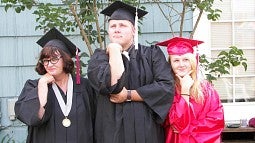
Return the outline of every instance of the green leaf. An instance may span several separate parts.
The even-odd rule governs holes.
[[[18,14],[19,13],[21,12],[21,8],[20,7],[16,7],[15,10]]]
[[[9,11],[7,10],[13,6],[10,4],[6,4],[5,9],[6,12]]]
[[[245,71],[247,71],[247,63],[246,62],[242,62],[243,68],[244,66]]]
[[[228,54],[229,53],[225,51],[221,51],[218,55],[219,56],[224,55],[222,56],[227,56]]]

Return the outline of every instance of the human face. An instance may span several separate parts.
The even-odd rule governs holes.
[[[191,63],[189,59],[190,59],[189,54],[184,54],[182,55],[170,55],[170,62],[174,73],[180,76],[181,77],[185,76],[187,74],[192,70]]]
[[[110,20],[108,30],[109,38],[111,42],[120,44],[123,48],[125,50],[129,48],[133,43],[133,39],[135,31],[133,24],[130,21],[126,20]]]
[[[63,65],[63,60],[60,54],[53,57],[47,58],[42,59],[44,67],[47,72],[48,73],[53,76],[57,76],[65,72],[63,70],[64,63]]]

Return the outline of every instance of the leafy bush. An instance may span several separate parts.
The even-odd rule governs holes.
[[[214,80],[217,80],[217,78],[224,74],[230,74],[230,71],[231,67],[235,67],[240,66],[242,65],[245,71],[247,70],[247,62],[246,64],[247,59],[244,56],[243,50],[241,49],[239,49],[235,46],[231,46],[229,51],[224,51],[224,50],[219,53],[215,59],[208,59],[205,54],[201,55],[199,60],[200,64],[205,70],[208,73],[204,74],[206,75],[206,79],[211,82]]]

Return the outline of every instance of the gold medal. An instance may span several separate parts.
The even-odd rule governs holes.
[[[71,122],[66,116],[65,119],[63,119],[62,123],[64,127],[69,127],[71,124]]]

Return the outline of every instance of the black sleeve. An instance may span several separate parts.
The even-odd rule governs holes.
[[[144,100],[145,102],[150,108],[153,112],[155,118],[158,123],[163,123],[168,113],[170,107],[172,103],[174,95],[174,81],[171,68],[169,63],[166,60],[166,58],[161,50],[158,46],[153,46],[149,48],[141,55],[146,55],[143,60],[147,60],[149,64],[147,68],[148,71],[151,70],[153,75],[153,82],[145,85],[136,89],[139,94]]]
[[[14,109],[15,109],[15,113],[18,119],[28,125],[36,125],[40,124],[44,120],[47,115],[46,112],[43,120],[40,120],[38,117],[38,113],[40,106],[40,104],[38,96],[38,80],[27,80],[21,92],[17,101],[16,101]]]
[[[104,95],[115,94],[120,92],[123,88],[125,84],[125,71],[123,74],[116,84],[112,86],[111,85],[111,74],[109,62],[109,58],[107,54],[106,55],[105,50],[100,49],[96,49],[94,53],[89,62],[88,67],[88,78],[91,83],[91,84],[100,94]]]

